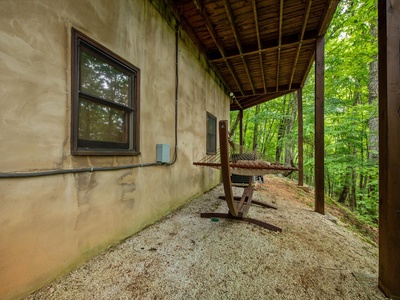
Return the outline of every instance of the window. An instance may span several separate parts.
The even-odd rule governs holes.
[[[139,154],[139,69],[132,65],[79,32],[73,29],[72,34],[72,131],[71,141],[72,154],[79,155],[132,155]]]
[[[216,143],[216,124],[217,118],[211,114],[207,112],[207,138],[206,142],[207,146],[206,153],[209,154],[216,154],[217,150]]]

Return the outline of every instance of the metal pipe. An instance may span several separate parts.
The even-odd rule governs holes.
[[[37,177],[55,175],[67,174],[76,173],[90,172],[103,171],[111,171],[136,168],[162,165],[161,163],[144,163],[146,164],[127,165],[123,166],[103,167],[90,167],[70,169],[52,170],[33,172],[26,172],[4,173],[0,173],[0,178],[22,178]]]
[[[179,64],[178,60],[179,50],[178,44],[179,40],[179,30],[180,26],[181,25],[177,24],[175,34],[175,87],[175,142],[174,153],[172,161],[167,163],[167,165],[172,165],[176,162],[177,158],[178,144],[178,130],[177,126],[178,120],[178,97],[179,89],[178,91],[179,85],[179,67],[178,69]]]

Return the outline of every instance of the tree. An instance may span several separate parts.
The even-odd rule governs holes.
[[[377,44],[376,40],[377,16],[376,0],[361,1],[357,0],[341,0],[329,30],[326,35],[325,80],[325,172],[326,190],[332,198],[347,205],[371,223],[377,223],[378,209],[377,118]],[[253,135],[245,134],[245,144],[249,147],[257,141],[260,151],[272,159],[287,163],[292,159],[296,165],[297,137],[297,126],[294,126],[296,111],[296,95],[292,94],[261,104],[259,108],[244,111],[245,130]],[[304,181],[312,186],[314,180],[314,74],[313,68],[303,87]]]

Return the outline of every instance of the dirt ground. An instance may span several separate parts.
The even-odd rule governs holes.
[[[254,198],[278,206],[278,210],[268,209],[253,205],[249,212],[250,217],[271,223],[282,228],[282,233],[275,233],[255,225],[233,220],[199,218],[200,212],[227,212],[227,206],[224,201],[218,200],[218,196],[223,194],[223,187],[219,186],[205,194],[193,199],[190,203],[83,265],[74,271],[31,295],[25,299],[304,299],[386,299],[377,286],[378,258],[378,246],[354,231],[351,226],[341,220],[341,215],[335,210],[327,209],[326,216],[313,212],[313,192],[308,193],[298,188],[293,180],[267,175],[263,184],[257,184]],[[236,194],[241,195],[242,188],[234,188]]]

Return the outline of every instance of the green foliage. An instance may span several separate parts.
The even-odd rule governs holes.
[[[344,195],[344,204],[348,206],[365,221],[376,225],[378,220],[378,161],[369,157],[369,143],[371,134],[374,134],[369,127],[369,120],[378,116],[377,104],[371,101],[368,87],[370,80],[370,63],[377,60],[377,40],[376,36],[377,20],[377,4],[375,0],[361,1],[344,0],[340,3],[325,39],[325,161],[326,191],[330,197],[337,200]],[[246,147],[252,147],[254,125],[258,123],[259,131],[257,138],[258,150],[273,159],[279,148],[283,147],[283,153],[280,157],[281,162],[287,161],[284,155],[289,155],[296,165],[298,162],[297,133],[297,121],[293,120],[293,95],[285,96],[262,104],[257,115],[255,107],[244,112],[244,138]],[[303,90],[304,179],[308,184],[314,185],[314,69],[312,68]],[[232,112],[231,120],[235,119],[237,112]],[[350,202],[352,196],[356,200],[355,205]],[[234,137],[238,143],[238,130]],[[283,132],[282,126],[291,129]],[[290,128],[290,122],[295,124]]]

